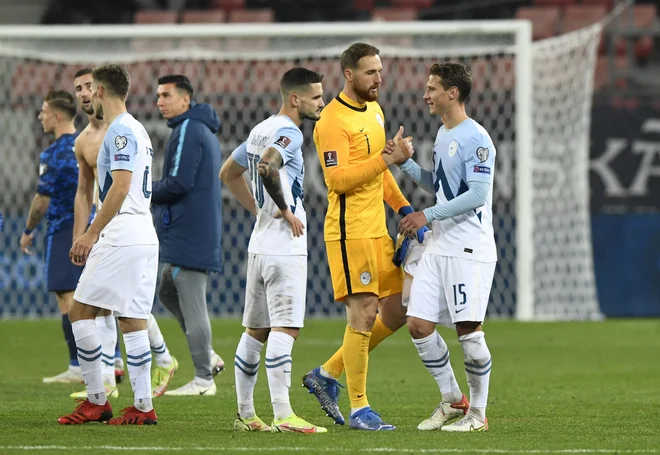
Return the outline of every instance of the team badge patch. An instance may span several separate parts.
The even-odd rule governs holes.
[[[282,148],[286,148],[291,142],[291,139],[285,136],[281,136],[273,143],[276,145]]]
[[[478,173],[490,174],[491,173],[491,169],[489,167],[483,166],[474,166],[473,171],[473,172]]]
[[[117,148],[117,150],[120,150],[126,147],[127,143],[127,138],[124,136],[116,136],[114,142]]]
[[[362,272],[360,275],[360,280],[363,285],[368,285],[371,281],[371,274],[368,272]]]
[[[376,119],[378,123],[379,123],[381,127],[384,127],[384,120],[380,113],[376,113]]]
[[[328,167],[338,166],[337,153],[336,151],[327,151],[323,153],[325,165],[326,169]]]
[[[481,161],[479,162],[484,162],[488,159],[489,155],[489,149],[484,147],[478,147],[476,151],[477,158]]]
[[[452,141],[449,146],[448,155],[449,157],[453,157],[456,153],[458,148],[458,144],[456,141]]]
[[[115,154],[114,157],[114,161],[130,161],[130,156],[125,154]]]

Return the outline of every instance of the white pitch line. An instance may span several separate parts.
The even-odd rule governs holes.
[[[416,449],[394,448],[388,447],[355,449],[351,448],[268,447],[201,447],[197,446],[185,447],[147,446],[143,447],[137,446],[128,447],[103,445],[104,446],[75,446],[41,445],[23,446],[0,446],[0,450],[18,450],[28,451],[51,450],[98,450],[121,451],[151,451],[156,452],[165,451],[181,451],[226,452],[278,452],[282,451],[295,452],[310,451],[332,453],[342,452],[377,453],[426,453],[430,454],[459,453],[506,454],[587,454],[591,453],[602,454],[660,454],[660,449],[533,449],[454,449],[450,448]]]

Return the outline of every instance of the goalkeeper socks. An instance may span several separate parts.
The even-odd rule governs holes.
[[[445,342],[438,332],[434,330],[432,334],[422,339],[413,339],[413,342],[424,365],[435,380],[441,393],[443,402],[454,403],[458,402],[462,399],[462,394],[456,380],[450,361],[449,351]]]
[[[77,347],[77,354],[81,370],[87,389],[88,400],[93,403],[98,405],[102,405],[106,403],[105,389],[103,384],[102,367],[102,350],[101,341],[95,320],[91,319],[84,319],[72,323],[72,331],[74,335]]]
[[[234,367],[235,373],[235,383],[238,406],[238,413],[241,418],[252,418],[256,416],[254,405],[253,396],[254,388],[256,383],[261,351],[263,347],[262,343],[244,332],[241,337],[236,351]]]
[[[128,332],[123,335],[127,358],[126,362],[129,376],[134,395],[134,406],[141,411],[147,412],[153,409],[152,400],[151,377],[151,369],[152,359],[147,330],[138,330],[140,331]]]
[[[340,377],[344,370],[343,346],[321,367],[321,374],[326,377],[330,377],[337,379]],[[377,316],[372,329],[369,345],[369,351],[371,351],[377,346],[386,338],[392,335],[394,332],[387,327],[382,321],[379,316]]]
[[[265,363],[270,393],[274,414],[274,420],[282,420],[292,415],[293,411],[290,404],[289,391],[291,384],[291,376],[292,360],[291,353],[295,339],[291,336],[285,333],[272,331],[269,335],[265,359]]]
[[[65,341],[66,341],[69,353],[69,366],[79,366],[79,361],[78,363],[76,344],[68,314],[61,315],[61,320]]]
[[[114,365],[115,349],[117,342],[117,324],[115,318],[112,316],[97,316],[95,321],[101,341],[102,349],[102,367],[104,384],[112,387],[116,386],[116,382],[114,370]]]
[[[159,327],[153,315],[150,313],[147,323],[147,329],[150,347],[155,359],[156,366],[163,367],[171,365],[173,361],[165,342]]]
[[[465,361],[465,368],[467,376],[467,380],[470,391],[470,405],[468,413],[478,418],[483,422],[486,417],[485,413],[487,404],[490,374],[492,363],[490,352],[486,344],[484,332],[479,331],[458,337],[464,351]]]
[[[363,408],[369,405],[366,394],[367,375],[369,356],[369,349],[371,333],[359,331],[347,325],[345,333],[343,345],[344,361],[345,365],[347,386],[351,408],[356,409]]]

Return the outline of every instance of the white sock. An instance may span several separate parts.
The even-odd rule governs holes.
[[[77,351],[77,355],[84,380],[87,387],[87,395],[90,402],[98,405],[102,405],[106,403],[105,389],[103,384],[102,367],[102,349],[101,342],[95,320],[89,319],[84,319],[72,323],[72,330],[76,341]]]
[[[161,367],[172,365],[172,358],[163,337],[159,327],[153,315],[150,313],[147,323],[147,328],[150,347],[154,355],[156,366]]]
[[[413,342],[423,363],[429,372],[434,378],[440,390],[443,402],[454,403],[458,402],[462,399],[462,394],[458,385],[450,362],[449,351],[445,342],[438,332],[434,331],[431,335],[421,339],[413,339]]]
[[[470,405],[468,414],[478,418],[483,422],[486,417],[486,409],[488,394],[490,373],[492,364],[490,352],[486,344],[484,332],[479,331],[458,337],[463,349],[465,358],[465,368],[467,376],[467,380],[470,391]]]
[[[293,411],[290,404],[289,391],[291,384],[291,376],[292,360],[291,353],[295,339],[286,333],[272,331],[269,335],[265,359],[265,363],[271,398],[274,414],[274,420],[282,420],[292,415]]]
[[[235,379],[238,407],[238,413],[241,418],[253,418],[256,414],[253,399],[254,388],[257,380],[257,375],[263,343],[253,338],[246,333],[243,333],[237,348],[235,356]]]
[[[126,352],[129,377],[134,394],[134,406],[138,409],[145,412],[149,411],[153,408],[152,401],[151,378],[150,374],[152,359],[147,330],[141,330],[123,334]]]
[[[115,353],[115,349],[117,341],[117,326],[116,319],[112,316],[97,316],[95,320],[96,324],[101,341],[102,349],[102,365],[103,379],[104,383],[112,387],[116,387],[116,382],[114,370]]]

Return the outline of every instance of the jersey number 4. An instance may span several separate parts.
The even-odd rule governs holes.
[[[250,178],[253,185],[254,197],[256,201],[259,208],[262,208],[264,203],[264,189],[262,180],[258,172],[258,163],[260,160],[260,156],[255,154],[248,153],[248,171],[250,174]]]

